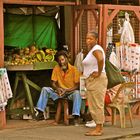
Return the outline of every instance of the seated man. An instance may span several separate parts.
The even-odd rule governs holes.
[[[37,114],[36,118],[41,120],[40,116],[43,116],[43,112],[44,112],[48,102],[48,98],[50,98],[54,101],[60,98],[67,97],[68,99],[73,101],[73,106],[72,115],[73,115],[75,119],[75,122],[76,124],[80,115],[81,101],[80,91],[78,90],[79,88],[79,84],[80,74],[78,70],[68,62],[68,56],[66,52],[64,51],[58,51],[56,55],[56,60],[58,63],[53,70],[51,78],[52,82],[52,88],[50,87],[43,87],[37,104],[36,109],[38,113],[35,114]]]

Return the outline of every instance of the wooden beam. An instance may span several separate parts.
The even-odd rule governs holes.
[[[111,5],[107,4],[104,6],[108,7],[108,9],[112,10],[110,9],[114,10],[112,9],[117,9],[126,11],[130,11],[139,10],[140,8],[139,6],[135,6],[123,5]]]
[[[109,19],[107,21],[107,27],[113,19],[119,11],[119,9],[115,9],[111,14],[109,17]]]
[[[140,10],[137,11],[134,11],[134,12],[136,15],[140,23]]]
[[[2,0],[0,0],[0,67],[4,67],[4,27],[3,14],[3,4]]]
[[[6,4],[17,4],[32,5],[56,5],[60,6],[71,5],[76,5],[76,3],[74,2],[65,2],[51,1],[42,1],[28,0],[3,0],[3,3]]]
[[[92,12],[94,17],[96,21],[96,26],[98,22],[98,18],[99,19],[97,14],[95,10],[91,10],[91,12]]]
[[[80,12],[78,14],[76,19],[75,20],[75,27],[76,27],[80,20],[84,12],[84,10],[80,10]]]
[[[75,10],[88,10],[99,9],[97,8],[101,5],[77,5],[79,6],[75,6]]]

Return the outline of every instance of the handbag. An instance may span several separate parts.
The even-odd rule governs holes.
[[[117,85],[125,82],[125,81],[119,69],[115,66],[107,59],[106,58],[105,64],[106,76],[107,74],[108,82],[107,89],[109,89]]]

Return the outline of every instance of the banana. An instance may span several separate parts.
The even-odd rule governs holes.
[[[40,53],[38,53],[37,52],[36,57],[39,61],[42,61],[42,57]]]
[[[41,53],[43,61],[44,59],[45,61],[45,52],[42,50],[38,51]]]
[[[47,61],[54,61],[54,55],[48,55],[50,54],[46,55],[46,57],[45,57]]]

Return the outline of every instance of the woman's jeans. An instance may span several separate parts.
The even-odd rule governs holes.
[[[54,101],[60,98],[61,98],[63,97],[59,97],[51,87],[43,87],[41,91],[41,93],[38,101],[37,106],[36,108],[41,111],[44,112],[47,105],[48,101],[49,98],[53,100]],[[76,115],[80,116],[81,103],[82,99],[81,100],[80,91],[78,90],[74,90],[76,91],[72,91],[74,92],[72,93],[67,97],[68,99],[73,101],[73,104],[72,115]]]

